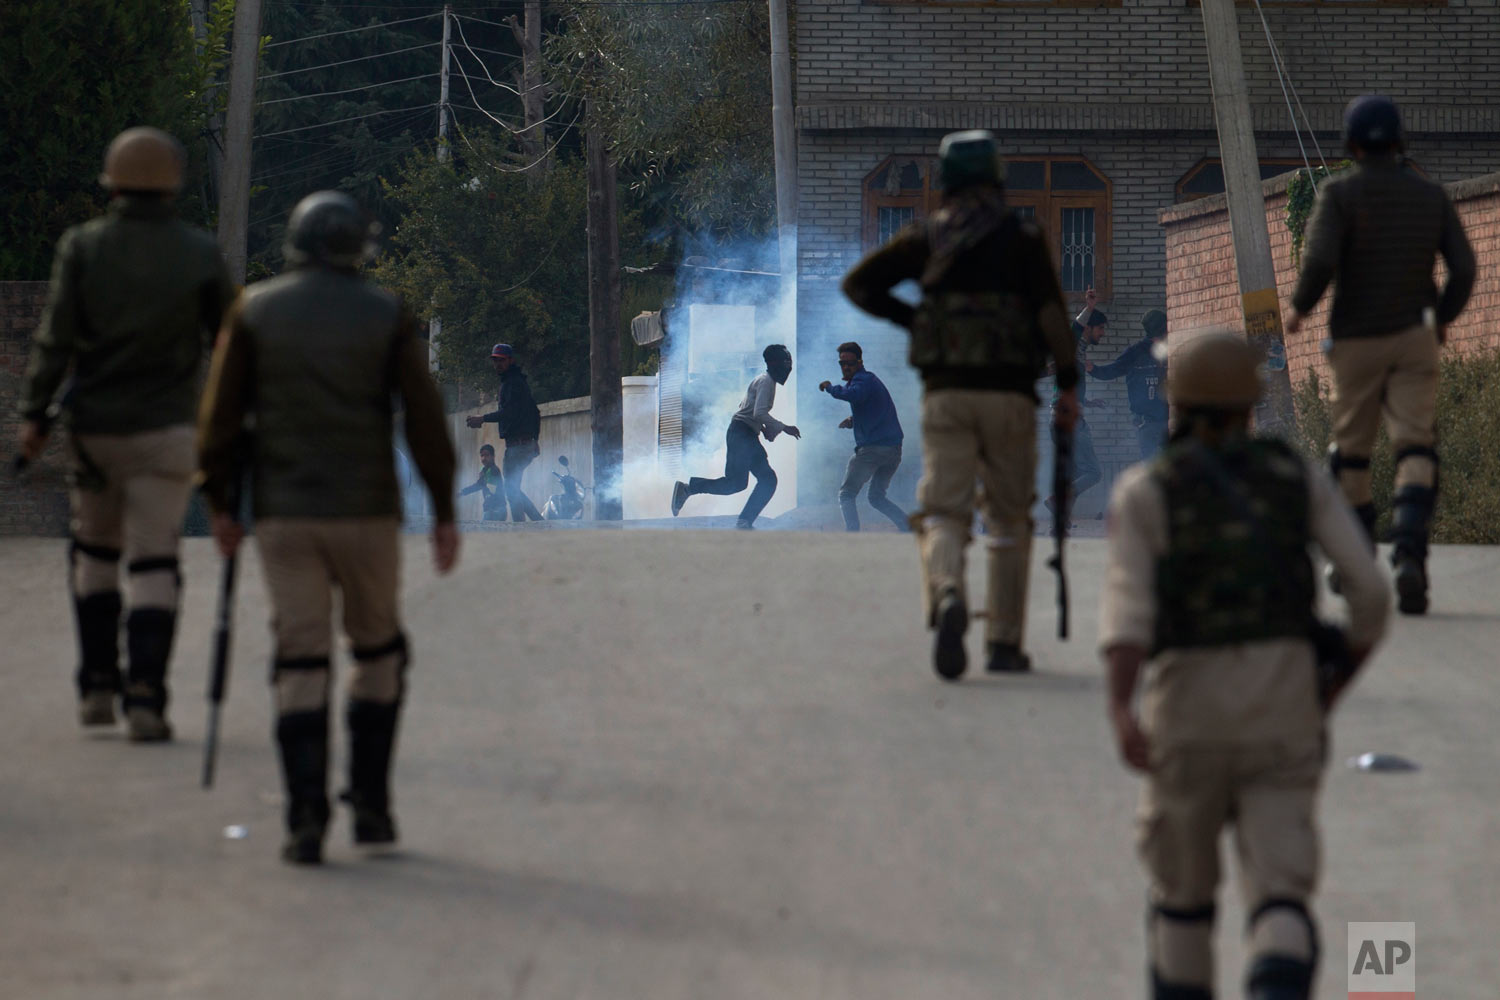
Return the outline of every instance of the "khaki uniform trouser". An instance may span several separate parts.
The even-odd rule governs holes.
[[[255,532],[272,609],[272,629],[276,647],[272,680],[278,711],[282,714],[316,711],[328,706],[331,674],[333,591],[336,586],[341,593],[343,626],[350,644],[353,663],[348,689],[349,697],[385,705],[401,700],[406,655],[398,608],[399,522],[391,517],[337,518],[289,518],[260,519]]]
[[[1382,412],[1395,453],[1411,447],[1433,448],[1435,441],[1434,425],[1438,383],[1440,346],[1431,327],[1418,326],[1385,336],[1334,340],[1327,356],[1334,384],[1331,402],[1334,442],[1342,458],[1368,459],[1373,450]],[[1434,486],[1437,466],[1429,456],[1411,455],[1398,460],[1394,486]],[[1339,472],[1339,485],[1352,506],[1372,503],[1371,474],[1367,464],[1359,468],[1342,467]]]
[[[965,598],[965,557],[976,501],[976,479],[983,489],[982,505],[987,527],[987,560],[986,641],[1020,646],[1024,633],[1032,527],[1030,515],[1035,467],[1035,402],[1020,393],[946,388],[924,394],[922,416],[924,468],[918,491],[919,511],[915,517],[922,560],[926,620],[930,623],[938,597],[950,588]]]
[[[196,465],[195,430],[190,424],[125,435],[77,434],[72,438],[75,455],[74,485],[70,492],[73,538],[76,543],[72,563],[72,590],[77,597],[119,590],[119,562],[123,554],[127,571],[126,597],[129,608],[177,609],[180,574],[176,563],[181,530],[191,490],[191,479]]]
[[[1145,784],[1137,817],[1137,849],[1150,878],[1150,900],[1153,910],[1147,938],[1152,964],[1168,982],[1191,985],[1212,985],[1212,911],[1220,878],[1219,839],[1224,826],[1233,824],[1243,903],[1251,915],[1267,900],[1290,900],[1305,904],[1315,889],[1319,868],[1319,845],[1314,811],[1325,761],[1322,738],[1304,744],[1182,745],[1162,750]],[[1282,910],[1251,927],[1250,954],[1276,953],[1312,959],[1311,929],[1301,919]]]

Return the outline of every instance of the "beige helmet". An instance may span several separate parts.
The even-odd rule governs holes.
[[[1261,359],[1258,352],[1239,334],[1228,330],[1218,330],[1196,336],[1170,355],[1167,382],[1168,401],[1174,406],[1186,409],[1240,410],[1252,407],[1260,397],[1262,389],[1258,368]]]
[[[99,179],[101,185],[113,191],[143,191],[175,194],[182,188],[185,152],[181,144],[171,135],[157,128],[142,126],[122,131],[111,143],[104,158],[104,169]]]

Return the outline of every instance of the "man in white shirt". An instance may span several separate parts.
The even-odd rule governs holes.
[[[800,440],[800,432],[796,426],[783,424],[770,414],[777,384],[785,384],[793,368],[792,356],[784,345],[772,344],[762,353],[768,369],[750,381],[745,397],[733,417],[726,434],[727,451],[724,477],[711,480],[693,476],[687,483],[676,481],[670,508],[674,517],[679,514],[687,498],[696,494],[733,495],[745,490],[753,473],[756,484],[737,520],[736,529],[752,530],[755,520],[775,493],[777,478],[759,438],[762,434],[769,442],[782,432]]]

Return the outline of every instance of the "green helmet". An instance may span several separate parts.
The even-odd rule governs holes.
[[[1005,170],[994,135],[986,130],[971,130],[948,134],[942,139],[939,149],[939,183],[946,193],[977,183],[1001,184],[1004,180]]]

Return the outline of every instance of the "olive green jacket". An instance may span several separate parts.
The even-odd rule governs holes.
[[[429,374],[426,344],[417,336],[417,322],[396,297],[348,270],[308,265],[250,287],[231,311],[214,353],[199,420],[200,480],[213,510],[229,510],[231,487],[248,459],[253,485],[254,511],[257,517],[355,517],[400,516],[400,491],[395,471],[394,420],[397,403],[404,404],[404,431],[415,464],[430,492],[437,521],[454,520],[453,481],[456,457],[446,427],[441,397]],[[254,434],[244,432],[249,417]]]
[[[199,372],[208,342],[235,294],[213,237],[176,218],[171,203],[150,197],[122,196],[112,201],[108,214],[68,229],[58,243],[44,317],[34,337],[18,409],[23,419],[42,420],[70,367],[73,374],[61,408],[70,427],[81,433],[135,433],[194,421]]]

